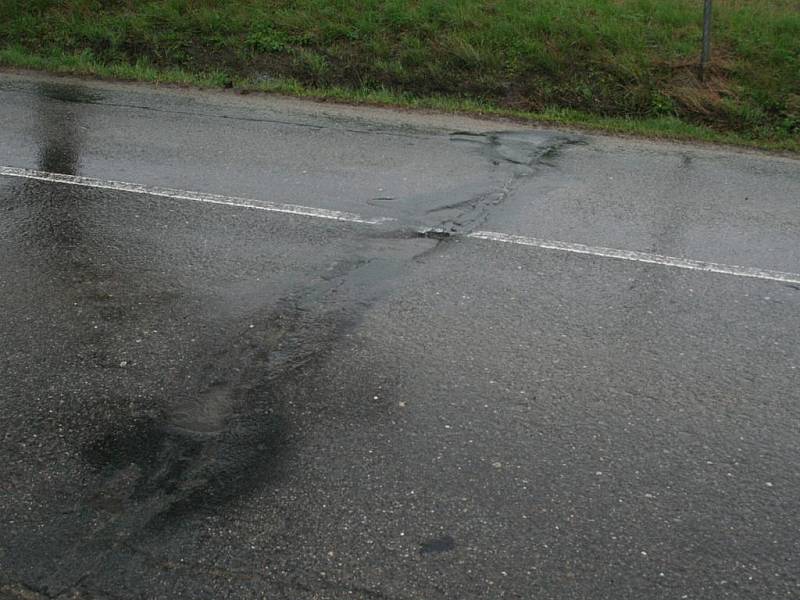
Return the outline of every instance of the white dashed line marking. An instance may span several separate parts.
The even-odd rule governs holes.
[[[653,264],[669,267],[774,281],[796,284],[800,284],[800,274],[723,264],[635,251],[623,250],[550,240],[486,231],[478,231],[466,235],[471,238],[578,254],[588,255],[606,258]]]
[[[21,168],[0,166],[0,176],[14,177],[63,184],[183,200],[246,208],[346,222],[374,225],[395,221],[388,217],[367,217],[347,212],[200,192],[148,186],[139,184],[104,180],[87,177],[45,172]],[[659,265],[668,267],[780,282],[800,285],[800,274],[716,263],[635,251],[608,248],[487,231],[479,231],[463,235],[469,238],[606,258]]]
[[[177,200],[183,200],[246,208],[348,222],[374,225],[394,220],[387,218],[370,218],[351,213],[299,205],[281,203],[192,191],[147,186],[138,184],[114,181],[108,181],[87,177],[45,172],[12,167],[0,167],[0,175],[63,184],[107,190],[161,197]]]

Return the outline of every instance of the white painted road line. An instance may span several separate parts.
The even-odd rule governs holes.
[[[670,267],[782,282],[800,285],[800,274],[783,272],[694,260],[641,252],[590,246],[582,244],[561,242],[508,234],[484,231],[479,231],[467,234],[469,238],[534,247],[571,253],[590,255],[600,257],[660,265]]]
[[[162,197],[178,200],[185,200],[246,208],[348,222],[374,225],[395,220],[386,217],[370,218],[351,213],[305,206],[264,201],[199,192],[159,187],[154,187],[131,183],[101,180],[93,178],[54,173],[11,167],[0,166],[0,176],[14,177],[56,183],[123,192]]]
[[[287,204],[207,193],[148,186],[138,184],[103,180],[93,178],[45,172],[20,168],[0,166],[0,176],[13,177],[168,198],[247,208],[340,221],[373,225],[394,221],[396,219],[385,217],[370,218],[351,213],[299,205]],[[660,265],[670,267],[796,284],[800,286],[800,274],[708,262],[641,252],[615,249],[486,231],[464,234],[470,238],[615,259]]]

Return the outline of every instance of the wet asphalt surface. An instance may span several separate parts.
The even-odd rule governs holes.
[[[800,272],[800,162],[758,154],[621,140],[452,118],[330,107],[285,100],[170,91],[0,75],[0,165],[295,203],[395,219],[371,226],[0,176],[0,597],[9,598],[585,599],[800,598],[800,289],[796,285],[562,253],[466,238],[461,234],[480,229],[787,271]],[[442,240],[417,234],[431,226],[453,233]]]

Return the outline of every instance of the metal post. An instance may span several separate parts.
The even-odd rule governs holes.
[[[707,66],[710,59],[711,49],[711,33],[712,11],[712,0],[705,0],[703,30],[702,51],[700,65],[700,77],[701,81],[705,80]]]

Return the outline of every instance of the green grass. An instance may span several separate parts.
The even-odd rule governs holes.
[[[714,60],[705,83],[698,80],[696,67],[701,30],[702,0],[369,0],[73,0],[1,0],[0,5],[0,64],[113,78],[256,89],[341,100],[483,113],[648,135],[708,140],[800,151],[800,0],[715,0]]]

